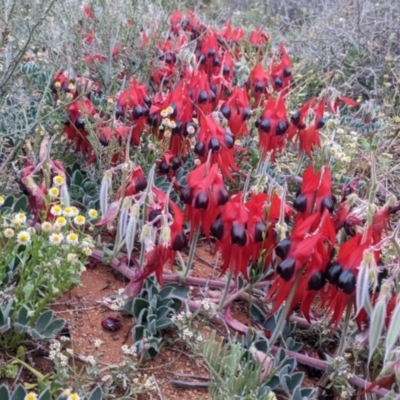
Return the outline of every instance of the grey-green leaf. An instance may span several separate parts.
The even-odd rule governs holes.
[[[371,320],[369,336],[369,355],[368,362],[370,362],[373,354],[379,343],[386,313],[386,300],[384,297],[380,297],[372,313]]]
[[[395,308],[392,313],[390,322],[386,337],[385,350],[385,358],[386,360],[390,352],[393,348],[400,334],[400,302],[398,302]]]

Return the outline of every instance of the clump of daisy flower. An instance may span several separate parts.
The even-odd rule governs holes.
[[[26,245],[30,243],[31,241],[31,236],[29,232],[27,231],[22,231],[18,233],[17,237],[17,241],[19,244]]]

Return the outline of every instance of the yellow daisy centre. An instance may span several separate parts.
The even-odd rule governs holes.
[[[56,223],[60,226],[65,226],[67,222],[66,218],[65,218],[61,216],[56,219]]]
[[[60,185],[64,184],[64,177],[60,175],[58,175],[53,178],[53,183],[57,186],[62,186]]]
[[[61,206],[57,205],[55,205],[51,207],[50,211],[52,215],[57,216],[61,215],[62,211],[62,210]]]
[[[57,197],[59,194],[59,189],[57,187],[53,187],[49,189],[49,195],[52,197]]]
[[[85,217],[81,215],[77,215],[74,219],[74,222],[78,225],[83,225],[85,222]]]
[[[25,396],[25,400],[37,400],[37,396],[34,392],[30,392]]]
[[[25,231],[23,231],[18,234],[17,239],[19,244],[26,244],[30,242],[31,238],[29,232]]]
[[[78,235],[75,233],[72,232],[67,235],[66,239],[69,244],[77,244],[78,242]]]
[[[68,217],[72,216],[73,212],[72,207],[65,207],[63,211],[63,214]]]
[[[90,209],[88,213],[91,218],[96,218],[98,217],[98,213],[97,210],[93,209]]]

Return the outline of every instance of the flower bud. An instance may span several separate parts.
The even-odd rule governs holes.
[[[161,246],[165,247],[169,247],[170,246],[171,238],[171,231],[170,227],[166,226],[163,226],[160,233],[160,242]]]

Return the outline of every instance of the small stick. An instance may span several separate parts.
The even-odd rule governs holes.
[[[202,380],[206,381],[210,381],[211,378],[207,377],[200,376],[188,374],[180,373],[169,371],[165,371],[166,373],[175,375],[180,377],[187,378]]]
[[[162,394],[161,390],[155,377],[153,373],[152,375],[152,378],[156,387],[158,395],[159,395],[160,400],[164,400],[164,398]]]
[[[209,384],[206,382],[188,382],[176,380],[171,380],[169,381],[171,385],[179,388],[192,389],[201,389],[208,388]]]

